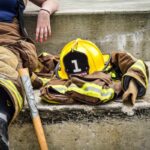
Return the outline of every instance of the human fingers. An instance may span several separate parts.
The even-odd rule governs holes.
[[[43,40],[44,28],[42,26],[40,29],[40,41],[42,44]]]
[[[48,30],[46,26],[44,29],[44,39],[46,42],[48,35]]]
[[[40,29],[38,26],[36,29],[36,41],[37,43],[39,39],[39,35]]]
[[[48,35],[51,36],[51,29],[50,22],[47,28],[48,28]]]

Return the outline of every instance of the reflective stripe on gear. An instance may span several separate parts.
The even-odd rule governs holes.
[[[42,81],[43,85],[43,86],[50,81],[50,79],[41,77],[38,78]]]
[[[67,90],[68,92],[73,91],[79,93],[83,95],[88,96],[95,98],[98,98],[102,103],[103,101],[103,103],[113,99],[115,94],[114,89],[110,88],[106,89],[103,89],[102,86],[97,85],[92,83],[86,83],[80,88],[75,85],[76,84],[71,84],[71,86],[69,86]]]
[[[64,95],[67,90],[67,87],[63,85],[50,85],[46,87],[48,90],[49,92],[49,90],[53,90],[59,93],[59,94],[63,94]],[[54,104],[61,104],[59,102],[52,100],[47,96],[43,95],[45,96],[41,95],[42,100],[43,100],[49,103]]]
[[[8,93],[11,99],[15,106],[15,113],[12,119],[13,120],[21,110],[23,106],[23,104],[24,102],[22,97],[18,91],[16,87],[11,81],[6,79],[0,78],[0,86],[2,86]]]
[[[63,85],[51,85],[53,86],[48,86],[55,90],[61,94],[65,94],[66,90],[67,92],[67,87]]]
[[[49,103],[54,104],[61,104],[59,102],[53,101],[48,98],[41,96],[42,100],[43,100]]]
[[[148,87],[148,79],[146,73],[146,69],[143,61],[142,60],[138,60],[135,64],[131,66],[131,69],[141,70],[145,78],[146,88]]]
[[[131,78],[135,79],[136,82],[138,86],[137,85],[138,89],[138,97],[140,97],[144,95],[145,95],[146,91],[146,90],[148,87],[148,78],[146,72],[146,68],[144,62],[141,60],[137,60],[128,70],[126,74],[123,76],[122,81],[122,86],[124,90],[127,90],[129,83]],[[137,75],[136,72],[141,72],[141,76]]]

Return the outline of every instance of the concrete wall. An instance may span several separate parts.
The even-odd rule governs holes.
[[[66,122],[54,124],[44,125],[44,128],[46,132],[46,136],[49,148],[49,150],[128,150],[150,150],[150,145],[149,141],[150,137],[150,120],[145,118],[115,119],[111,118],[107,118],[104,120],[99,120],[99,122]],[[32,125],[33,124],[25,123],[23,124],[14,124],[10,129],[10,146],[11,150],[38,150],[39,148]]]
[[[54,15],[51,19],[52,31],[52,36],[48,41],[43,44],[37,44],[38,52],[45,51],[57,53],[61,50],[66,43],[70,41],[79,37],[84,39],[88,39],[94,42],[104,52],[110,52],[113,50],[125,50],[132,53],[135,56],[149,61],[150,55],[150,13],[143,13],[145,12],[137,13],[122,13],[124,12],[116,14],[118,13],[104,14],[106,13],[98,14],[93,13],[79,14],[58,14]],[[33,36],[35,32],[36,15],[34,14],[26,15],[26,20],[27,28],[31,36],[34,38]]]

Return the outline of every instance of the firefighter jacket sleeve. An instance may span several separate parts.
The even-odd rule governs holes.
[[[135,81],[132,79],[131,78],[128,89],[124,92],[122,99],[123,99],[123,103],[127,105],[131,105],[129,104],[134,105],[135,104],[138,92],[138,91]]]
[[[134,58],[132,55],[126,52],[113,52],[111,56],[111,63],[116,70],[122,74],[122,87],[125,92],[128,88],[129,84],[132,78],[136,84],[138,91],[137,96],[140,97],[144,95],[145,95],[147,87],[148,87],[148,81],[149,77],[148,68],[147,66],[142,60]]]
[[[53,78],[56,66],[57,66],[59,60],[59,56],[55,55],[52,55],[48,53],[45,52],[41,53],[38,57],[38,65],[35,71],[33,72],[32,73],[31,78],[32,84],[34,89],[38,89],[45,85],[48,82]]]

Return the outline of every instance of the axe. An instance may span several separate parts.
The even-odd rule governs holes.
[[[29,74],[28,68],[22,68],[24,69],[19,69],[19,71],[18,71],[21,78],[21,79],[24,89],[26,97],[30,111],[31,119],[32,117],[33,125],[35,130],[39,145],[40,145],[41,150],[48,150],[48,148],[46,140],[44,133],[44,132],[41,121],[38,110],[36,104],[35,98],[32,85],[31,82],[31,80]]]

